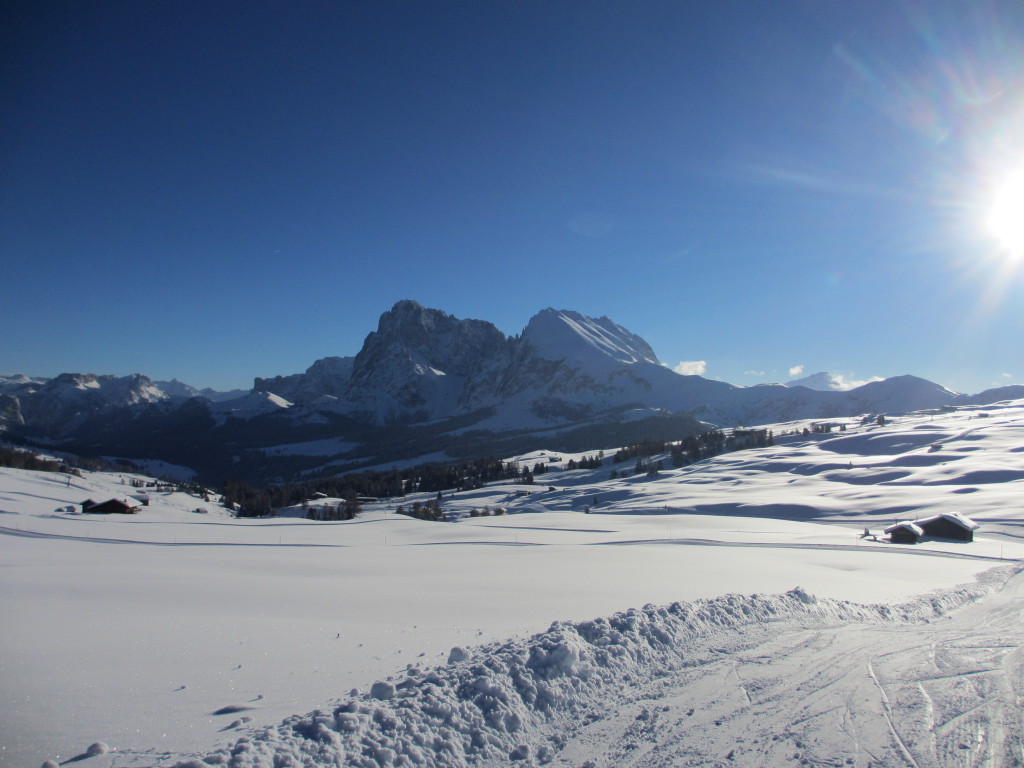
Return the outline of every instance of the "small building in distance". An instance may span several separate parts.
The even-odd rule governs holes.
[[[100,502],[96,502],[91,499],[82,502],[82,512],[92,514],[136,514],[140,508],[140,504],[133,499],[121,498],[116,497]]]
[[[949,539],[968,542],[973,542],[974,531],[979,528],[979,524],[959,513],[945,513],[920,520],[916,523],[928,537]]]
[[[901,521],[884,529],[884,533],[888,535],[891,543],[918,543],[923,537],[969,542],[973,541],[974,531],[980,528],[979,524],[959,513],[945,513],[914,521]]]
[[[892,543],[916,544],[924,534],[923,529],[917,524],[907,521],[903,521],[890,526],[884,529],[884,533],[888,535]]]

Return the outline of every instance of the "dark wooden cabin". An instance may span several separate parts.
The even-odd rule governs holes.
[[[904,521],[885,528],[883,532],[889,536],[890,542],[895,543],[916,544],[924,534],[923,529],[917,524],[908,521]]]
[[[115,514],[133,514],[137,513],[140,507],[138,503],[133,503],[129,500],[118,498],[112,498],[105,501],[97,503],[93,503],[87,506],[83,502],[83,513],[96,514],[112,513]]]
[[[957,513],[945,513],[917,521],[917,525],[923,530],[926,536],[968,542],[973,542],[974,531],[979,527],[977,523]]]

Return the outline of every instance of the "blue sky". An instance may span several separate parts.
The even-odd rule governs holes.
[[[2,256],[0,371],[50,376],[69,371],[176,377],[198,386],[249,387],[253,377],[299,372],[321,356],[355,354],[383,311],[404,297],[517,334],[535,312],[548,306],[607,316],[648,340],[662,360],[738,384],[789,380],[790,369],[829,370],[853,379],[913,373],[966,392],[1024,379],[1024,261],[984,226],[995,190],[1024,160],[1024,6],[1017,2],[781,0],[634,2],[49,2],[5,2],[0,36],[0,252]]]

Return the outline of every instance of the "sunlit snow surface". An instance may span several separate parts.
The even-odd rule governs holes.
[[[689,764],[980,765],[1020,753],[1021,637],[1020,580],[1009,578],[1006,562],[1023,556],[1024,401],[986,408],[899,417],[882,427],[851,422],[847,432],[780,438],[775,447],[729,454],[679,470],[608,480],[610,470],[632,472],[632,461],[592,471],[548,471],[531,487],[503,485],[444,499],[453,518],[485,505],[506,507],[511,514],[432,524],[394,515],[394,503],[368,506],[354,522],[314,523],[296,517],[243,522],[186,493],[159,494],[135,517],[63,512],[68,504],[125,494],[127,475],[74,477],[0,469],[0,682],[5,712],[0,724],[0,763],[17,766],[74,760],[99,741],[110,751],[80,761],[87,766],[170,764],[194,754],[247,764],[462,765],[668,766]],[[973,544],[927,541],[902,547],[862,537],[893,523],[951,511],[962,512],[983,524]],[[521,458],[529,465],[558,455],[562,467],[572,455],[536,452]],[[467,649],[468,659],[446,664],[455,646]],[[947,589],[942,600],[917,596]],[[977,584],[976,573],[1002,567]],[[804,424],[774,426],[777,434]]]

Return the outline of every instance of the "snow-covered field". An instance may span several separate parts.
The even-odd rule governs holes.
[[[610,469],[630,470],[633,463],[540,474],[534,487],[500,485],[444,499],[453,523],[424,522],[393,514],[397,502],[369,504],[353,522],[319,523],[292,517],[246,521],[184,493],[160,493],[136,516],[84,515],[65,506],[125,494],[132,475],[91,474],[83,478],[0,468],[0,692],[0,763],[16,767],[77,760],[90,767],[168,764],[205,754],[207,764],[233,764],[666,766],[687,765],[1022,765],[1021,716],[1024,576],[1016,578],[1015,561],[1024,557],[1024,400],[981,409],[897,417],[884,427],[849,422],[848,431],[781,438],[775,447],[731,453],[685,468],[610,480]],[[898,546],[861,535],[893,523],[946,512],[961,512],[983,524],[972,544],[938,541]],[[467,517],[485,505],[506,507],[505,516]],[[521,457],[532,467],[540,452]]]

